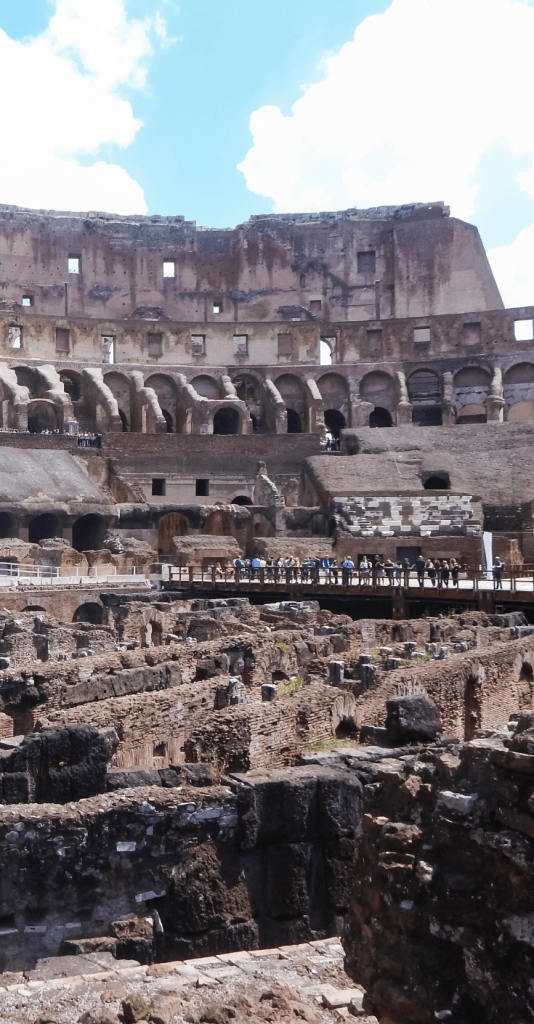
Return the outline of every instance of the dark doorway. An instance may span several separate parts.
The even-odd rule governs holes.
[[[235,505],[239,505],[246,506],[252,505],[252,500],[247,496],[243,495],[239,495],[233,499],[232,498],[231,504]]]
[[[324,417],[325,425],[327,429],[332,435],[334,438],[338,439],[340,435],[340,431],[346,427],[346,421],[344,416],[339,410],[333,409],[325,410]]]
[[[446,490],[450,489],[450,482],[448,474],[435,474],[428,477],[423,483],[424,490]]]
[[[95,602],[86,602],[78,607],[73,617],[73,622],[82,622],[96,625],[100,625],[102,622],[103,608]]]
[[[8,512],[0,512],[0,538],[13,538],[17,536],[17,531],[14,518]]]
[[[106,531],[106,527],[101,517],[97,514],[89,514],[82,517],[75,522],[73,528],[73,548],[79,552],[93,550],[101,550]]]
[[[121,420],[123,433],[124,432],[128,432],[129,429],[128,424],[127,418],[125,414],[122,410],[119,409],[119,415]]]
[[[287,409],[287,433],[301,433],[302,431],[301,419],[298,413],[291,409]]]
[[[62,536],[63,532],[60,522],[57,516],[51,513],[45,513],[36,517],[30,522],[29,527],[28,538],[30,543],[38,543],[45,539]]]
[[[172,417],[170,413],[166,409],[162,409],[162,413],[165,419],[166,425],[166,429],[168,433],[173,433],[174,429]]]
[[[464,737],[465,741],[469,741],[473,739],[478,728],[480,728],[481,718],[481,708],[478,681],[473,677],[469,677],[465,686],[464,703]]]
[[[422,407],[414,408],[412,414],[412,422],[420,426],[431,426],[442,425],[442,407],[432,406],[430,407]]]
[[[215,413],[213,421],[213,430],[214,434],[223,435],[234,435],[238,433],[239,419],[239,415],[235,409],[231,408],[222,408]]]
[[[382,428],[387,427],[392,427],[392,417],[390,412],[386,409],[380,407],[376,407],[371,413],[369,417],[369,427],[378,427]]]

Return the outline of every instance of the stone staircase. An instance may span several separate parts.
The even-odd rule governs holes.
[[[437,496],[349,497],[335,497],[334,502],[335,508],[347,518],[349,531],[356,536],[367,537],[378,536],[385,537],[414,535],[423,537],[448,535],[481,536],[482,522],[473,517],[472,496],[443,495]]]

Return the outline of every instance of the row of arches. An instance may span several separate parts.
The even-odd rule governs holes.
[[[79,551],[97,550],[101,549],[107,530],[107,524],[103,517],[95,513],[90,513],[77,519],[72,525],[72,547]],[[35,544],[47,539],[63,537],[64,529],[61,518],[53,512],[45,512],[32,517],[27,524],[29,542]],[[19,536],[19,527],[15,516],[3,510],[0,514],[0,539],[11,539]]]
[[[210,416],[214,434],[237,434],[244,429],[242,419],[250,417],[254,432],[271,433],[280,429],[273,406],[273,397],[262,377],[252,371],[234,370],[232,377],[217,378],[207,373],[194,376],[189,383],[200,397],[222,404]],[[62,430],[66,400],[82,430],[110,429],[98,421],[98,406],[82,373],[74,369],[64,369],[55,377],[59,393],[50,387],[51,377],[34,367],[13,367],[19,385],[29,388],[28,429],[33,432]],[[352,423],[350,383],[340,372],[330,370],[310,383],[294,373],[282,372],[271,381],[282,400],[289,433],[316,431],[315,410],[322,404],[327,429],[336,437],[343,427]],[[481,422],[487,418],[486,403],[492,391],[493,370],[481,364],[461,368],[453,374],[451,399],[458,423]],[[385,426],[395,423],[402,385],[396,376],[384,370],[372,370],[363,377],[353,398],[372,406],[370,425]],[[440,424],[443,399],[443,377],[434,369],[417,369],[407,376],[405,398],[412,406],[412,420],[423,425]],[[522,362],[507,369],[502,376],[502,396],[505,420],[534,420],[534,363]],[[192,430],[179,381],[170,374],[158,372],[141,381],[144,389],[153,389],[168,433],[184,433]],[[146,430],[146,411],[139,403],[139,384],[119,370],[111,370],[102,378],[117,404],[123,431],[142,431]]]

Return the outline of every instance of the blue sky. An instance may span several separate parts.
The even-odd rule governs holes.
[[[256,213],[330,209],[443,199],[453,214],[477,223],[508,304],[533,301],[534,245],[534,130],[530,58],[534,44],[534,7],[531,0],[332,0],[272,0],[268,3],[231,0],[51,0],[0,0],[0,74],[11,97],[3,139],[18,138],[19,162],[0,167],[0,201],[31,206],[176,214],[213,227],[233,226]]]

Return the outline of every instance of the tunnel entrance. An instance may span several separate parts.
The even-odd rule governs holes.
[[[30,543],[38,543],[45,539],[56,537],[62,537],[63,533],[63,529],[57,516],[52,513],[44,513],[32,519],[29,525],[28,538]]]
[[[80,605],[75,612],[72,620],[74,623],[81,622],[99,626],[102,623],[103,609],[100,605],[95,602],[85,602],[84,604]]]
[[[392,418],[391,414],[386,408],[376,407],[371,413],[369,417],[369,426],[383,428],[388,427],[392,427]]]
[[[101,550],[106,532],[106,526],[101,516],[97,514],[89,514],[82,517],[75,522],[73,528],[73,539],[72,544],[73,548],[79,552],[93,550]]]
[[[292,409],[287,409],[287,433],[298,433],[302,432],[302,428],[301,421],[300,417],[298,413]]]
[[[340,435],[341,430],[346,427],[346,421],[344,415],[339,410],[333,409],[325,410],[324,416],[324,420],[327,430],[331,433],[334,438],[338,439]]]
[[[214,434],[223,435],[234,435],[238,433],[239,419],[239,415],[235,409],[231,408],[222,408],[215,413],[213,421],[213,430]]]

